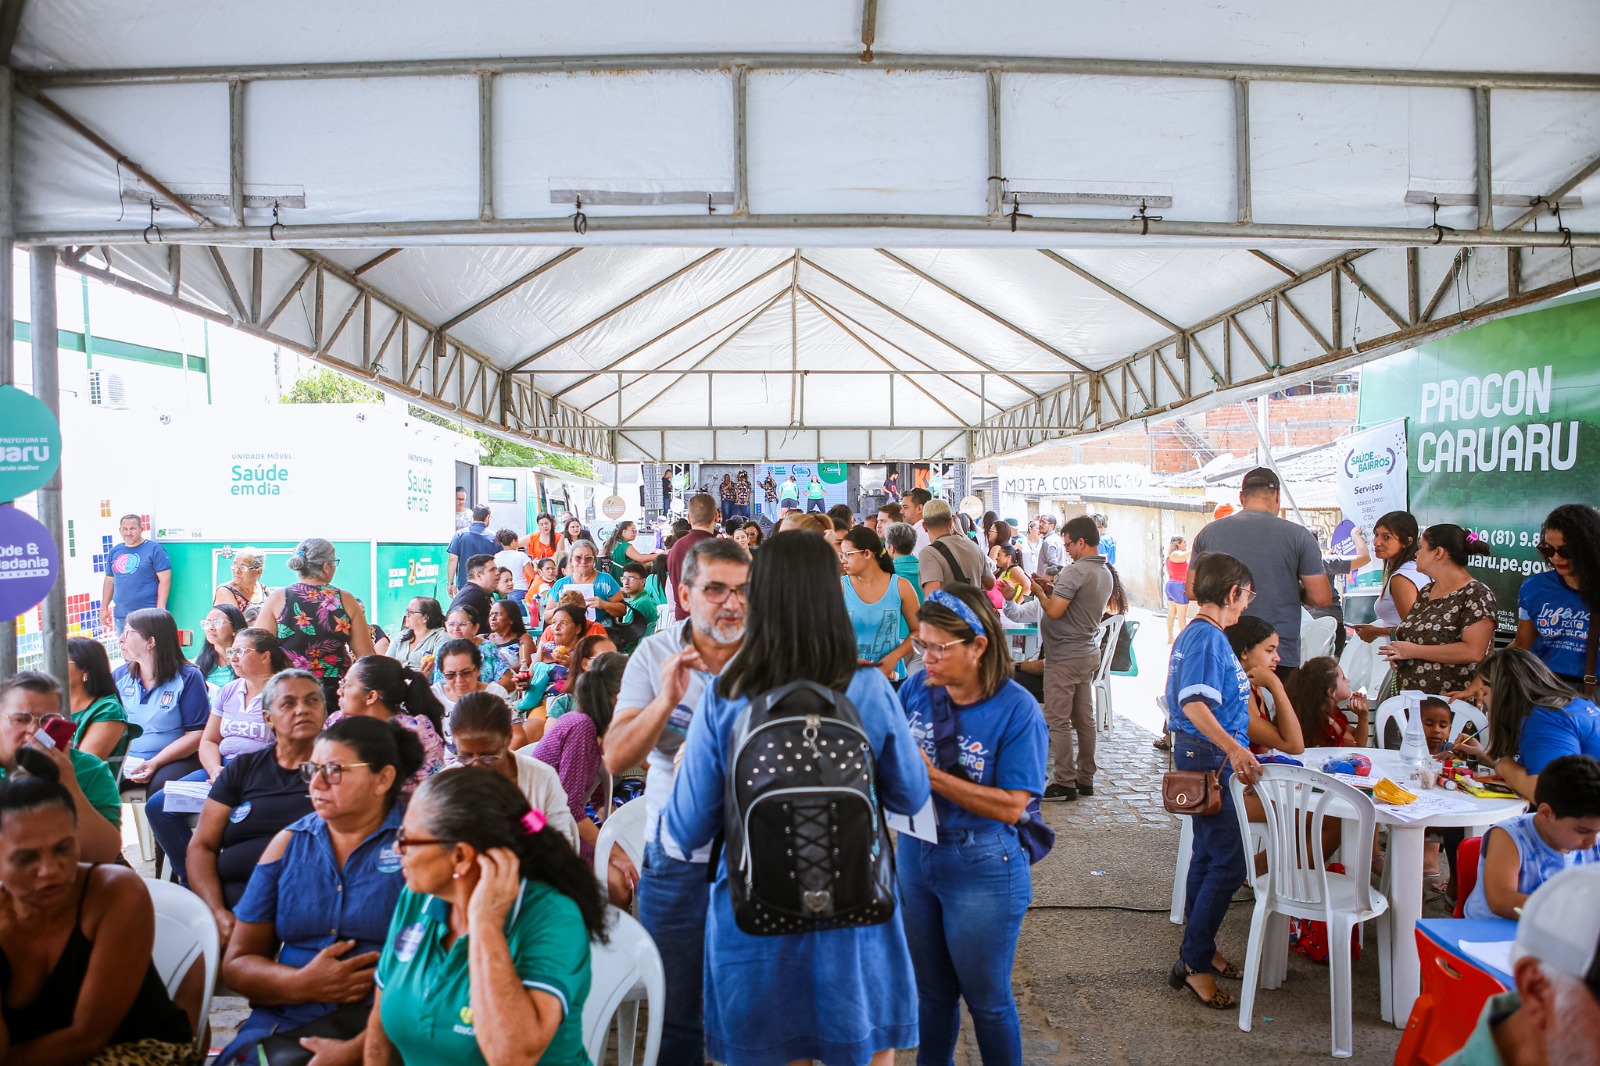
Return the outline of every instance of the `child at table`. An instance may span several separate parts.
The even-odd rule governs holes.
[[[1437,759],[1444,760],[1450,757],[1449,739],[1453,716],[1449,703],[1439,697],[1428,696],[1421,701],[1419,709],[1425,739],[1429,752]],[[1441,845],[1449,844],[1454,869],[1454,853],[1464,835],[1463,830],[1430,830],[1426,832],[1424,878],[1438,878],[1441,872],[1440,865]],[[1453,896],[1453,885],[1451,881],[1433,881],[1430,886],[1436,891]]]
[[[1478,879],[1462,910],[1466,918],[1518,918],[1530,894],[1552,877],[1568,867],[1600,863],[1600,760],[1581,754],[1560,757],[1550,762],[1539,776],[1535,791],[1536,810],[1490,828],[1483,840]]]
[[[1292,707],[1299,718],[1306,747],[1344,746],[1367,747],[1369,739],[1369,708],[1366,696],[1352,693],[1348,678],[1332,656],[1311,658],[1290,675],[1284,686]],[[1356,717],[1355,726],[1350,725],[1341,706],[1347,707]]]

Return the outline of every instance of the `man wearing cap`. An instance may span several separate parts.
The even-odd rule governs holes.
[[[1519,920],[1512,953],[1515,990],[1489,999],[1469,1040],[1442,1066],[1600,1066],[1600,866],[1579,866],[1554,876],[1530,896]]]
[[[952,584],[966,584],[985,590],[994,587],[994,579],[987,557],[973,542],[957,531],[948,502],[936,499],[928,502],[922,511],[922,520],[931,542],[917,553],[920,584],[925,594]]]
[[[1332,589],[1316,537],[1305,527],[1280,518],[1280,481],[1275,471],[1260,466],[1245,474],[1240,491],[1240,512],[1205,525],[1194,539],[1194,553],[1221,552],[1242,561],[1249,569],[1254,580],[1255,597],[1243,613],[1258,617],[1272,625],[1279,637],[1279,676],[1284,677],[1301,663],[1301,604],[1322,609],[1332,604]],[[1190,565],[1187,591],[1193,599],[1192,581],[1196,568]]]

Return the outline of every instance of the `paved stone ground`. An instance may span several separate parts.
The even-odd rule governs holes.
[[[1014,973],[1028,1066],[1067,1064],[1154,1064],[1240,1061],[1303,1064],[1327,1062],[1331,1047],[1329,973],[1291,953],[1285,985],[1258,995],[1252,1033],[1240,1032],[1237,1012],[1212,1012],[1167,985],[1167,974],[1177,954],[1182,931],[1167,919],[1179,826],[1159,805],[1159,777],[1168,767],[1166,755],[1149,746],[1162,726],[1154,700],[1164,687],[1167,655],[1163,620],[1137,611],[1143,624],[1135,642],[1140,677],[1112,679],[1116,718],[1112,733],[1101,736],[1097,757],[1101,768],[1094,797],[1045,804],[1046,819],[1058,833],[1054,853],[1034,870],[1034,901],[1023,927]],[[1401,1032],[1380,1020],[1375,930],[1368,928],[1369,947],[1354,968],[1355,1064],[1392,1063]],[[1250,915],[1249,896],[1241,891],[1222,928],[1219,944],[1224,954],[1242,965]],[[248,1011],[242,999],[218,998],[212,1011],[213,1047],[223,1047]],[[955,1059],[959,1066],[981,1066],[968,1021]],[[153,872],[131,847],[129,856],[146,876]],[[1428,916],[1447,916],[1436,900],[1425,909]],[[900,1066],[912,1066],[914,1052],[897,1055]]]

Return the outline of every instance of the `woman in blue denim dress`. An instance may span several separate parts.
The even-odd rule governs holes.
[[[874,667],[858,668],[855,637],[837,588],[838,558],[818,533],[792,531],[774,535],[754,557],[743,648],[701,698],[683,747],[683,761],[664,814],[666,831],[687,851],[707,845],[723,826],[725,789],[734,727],[751,698],[795,680],[810,680],[845,693],[856,709],[876,761],[876,781],[882,808],[912,815],[930,798],[928,773],[889,681]],[[831,1066],[890,1066],[895,1049],[915,1046],[918,1039],[916,987],[900,910],[882,924],[759,937],[740,931],[733,916],[726,855],[718,867],[708,909],[704,983],[706,1055],[733,1066],[781,1066],[799,1060],[819,1060]]]
[[[1193,816],[1193,851],[1188,873],[1185,929],[1180,958],[1169,975],[1173,989],[1187,988],[1206,1006],[1218,1010],[1237,1007],[1236,998],[1217,989],[1216,978],[1240,979],[1243,973],[1216,952],[1216,935],[1235,891],[1245,880],[1248,865],[1227,779],[1236,772],[1248,785],[1258,781],[1261,767],[1248,748],[1250,683],[1223,630],[1237,622],[1254,595],[1252,574],[1242,562],[1222,553],[1202,553],[1191,564],[1191,597],[1199,609],[1173,645],[1166,694],[1170,724],[1175,733],[1172,756],[1177,770],[1218,771],[1223,805],[1215,816]]]

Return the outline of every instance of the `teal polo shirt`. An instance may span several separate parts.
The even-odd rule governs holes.
[[[407,887],[400,895],[376,973],[376,985],[382,990],[381,1017],[385,1034],[408,1066],[457,1066],[486,1063],[476,1039],[471,1007],[468,936],[462,936],[446,949],[443,942],[448,933],[449,904],[436,897],[414,893]],[[546,883],[523,880],[521,894],[506,918],[505,930],[510,956],[523,987],[551,994],[560,1002],[565,1016],[540,1060],[541,1066],[589,1066],[583,1045],[582,1016],[591,981],[589,936],[576,904]]]
[[[69,756],[78,786],[92,807],[101,814],[114,826],[120,828],[121,799],[116,781],[105,761],[94,755],[71,747]],[[4,768],[0,768],[0,783],[6,779],[7,773]]]

